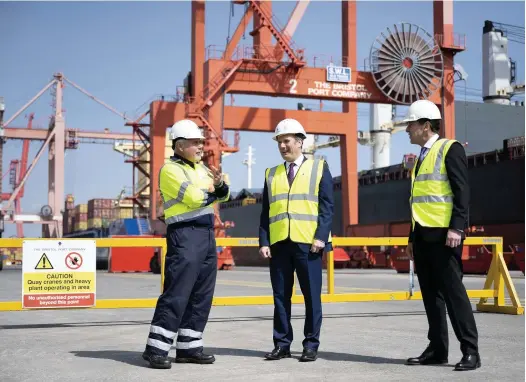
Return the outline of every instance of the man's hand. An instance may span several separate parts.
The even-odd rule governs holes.
[[[411,242],[409,242],[406,248],[406,253],[409,258],[409,260],[414,260],[413,255],[413,243]]]
[[[270,248],[268,246],[264,246],[259,249],[259,254],[264,258],[271,258]]]
[[[314,239],[313,243],[311,247],[311,252],[316,253],[318,252],[325,247],[325,243],[324,242],[320,240]]]
[[[461,233],[458,231],[453,229],[449,229],[447,234],[446,245],[452,248],[454,248],[460,245],[461,241]]]
[[[217,186],[221,184],[222,182],[222,177],[221,164],[217,170],[214,166],[210,165],[211,174],[212,176],[214,185]]]

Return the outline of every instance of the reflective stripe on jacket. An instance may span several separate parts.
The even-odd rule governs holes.
[[[412,173],[412,182],[410,202],[412,215],[413,225],[417,221],[421,226],[428,227],[449,227],[453,205],[453,195],[448,178],[445,163],[445,157],[451,146],[456,140],[440,139],[434,143],[421,163],[418,174]]]
[[[288,182],[285,165],[283,164],[266,170],[266,179],[269,198],[269,233],[271,245],[277,242],[290,238],[293,242],[312,244],[318,224],[318,207],[319,187],[323,172],[324,161],[320,159],[307,159],[300,165],[290,188]],[[329,234],[329,243],[332,238]]]
[[[197,218],[197,217],[209,214],[214,214],[213,204],[228,200],[230,192],[224,197],[220,199],[216,199],[213,203],[208,203],[209,195],[214,189],[213,184],[213,180],[208,169],[202,164],[195,164],[195,169],[181,160],[175,160],[171,159],[163,165],[160,171],[159,178],[159,188],[163,203],[164,216],[166,224],[177,223]]]

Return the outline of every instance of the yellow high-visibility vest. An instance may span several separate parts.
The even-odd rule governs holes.
[[[449,226],[452,213],[453,203],[453,195],[448,178],[445,163],[445,158],[451,146],[457,140],[439,139],[434,143],[421,163],[419,170],[418,175],[412,172],[412,184],[410,202],[411,207],[413,228],[416,221],[423,227],[440,227],[444,228]]]
[[[266,170],[265,174],[269,200],[269,233],[271,245],[275,243],[290,238],[294,242],[312,244],[317,227],[319,188],[323,172],[324,163],[323,159],[306,159],[298,169],[292,185],[289,187],[286,171],[286,166],[283,164]],[[329,233],[329,242],[331,242],[331,237]]]
[[[213,180],[208,169],[201,163],[196,164],[194,168],[182,160],[175,160],[171,159],[161,167],[159,178],[159,188],[163,203],[164,216],[166,224],[177,223],[193,219],[197,217],[209,214],[214,214],[213,204],[229,200],[230,190],[224,198],[216,199],[212,204],[206,205],[209,194],[213,189]]]

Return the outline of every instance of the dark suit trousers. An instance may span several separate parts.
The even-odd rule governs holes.
[[[413,246],[415,266],[429,325],[428,338],[430,342],[429,348],[435,351],[438,355],[448,357],[448,331],[446,315],[446,308],[456,336],[460,343],[460,347],[463,354],[471,354],[478,353],[478,333],[471,304],[466,292],[462,279],[461,247],[451,248],[445,245],[445,235],[441,235],[440,240],[426,241],[415,231]]]
[[[270,274],[274,299],[274,313],[273,336],[274,345],[289,349],[293,339],[293,330],[291,324],[291,299],[295,270],[305,301],[306,318],[304,325],[304,334],[303,347],[317,350],[319,346],[319,338],[322,320],[321,292],[322,284],[322,253],[310,253],[310,245],[294,243],[288,240],[271,245]]]

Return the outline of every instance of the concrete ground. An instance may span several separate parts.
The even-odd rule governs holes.
[[[365,381],[406,380],[480,380],[525,381],[525,316],[484,313],[475,313],[479,331],[482,368],[472,372],[453,372],[453,365],[461,359],[458,341],[450,328],[450,352],[448,366],[407,366],[403,364],[407,357],[419,355],[427,344],[427,321],[421,301],[395,301],[393,302],[324,304],[324,315],[318,361],[311,363],[299,363],[305,308],[301,305],[293,305],[293,324],[295,340],[292,346],[293,358],[277,361],[263,361],[263,354],[272,349],[272,306],[213,307],[204,337],[205,351],[215,354],[217,361],[212,365],[182,365],[174,363],[171,370],[151,370],[140,357],[144,348],[153,309],[97,309],[0,312],[0,381],[133,381],[137,380],[212,381],[335,381],[352,380]],[[97,299],[158,297],[160,276],[149,274],[112,274],[97,272]],[[407,290],[408,275],[389,270],[336,270],[336,292],[368,292]],[[271,295],[268,271],[260,268],[238,268],[218,273],[216,296]],[[0,301],[21,301],[21,269],[8,268],[0,273]],[[524,276],[519,272],[511,272],[516,290],[524,307]],[[482,289],[485,276],[465,276],[467,289]]]

